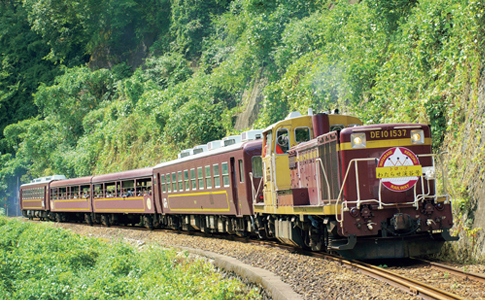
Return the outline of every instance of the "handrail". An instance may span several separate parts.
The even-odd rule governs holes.
[[[326,200],[330,200],[331,196],[330,191],[330,186],[326,172],[326,170],[321,159],[322,158],[317,157],[315,160],[319,162],[321,166],[323,174],[324,174],[326,183],[327,185],[327,189],[328,199]],[[319,180],[318,182],[318,191],[320,191]],[[320,203],[320,196],[319,198],[319,205]],[[320,176],[317,176],[317,180],[319,177]]]
[[[361,199],[360,190],[359,173],[358,162],[375,160],[377,158],[357,158],[350,161],[342,184],[339,193],[339,195],[335,204],[337,208],[341,200],[344,188],[348,178],[348,176],[353,164],[355,169],[356,182],[357,200],[353,201],[342,201],[341,205],[342,207],[339,218],[338,209],[335,210],[335,215],[337,222],[342,223],[344,216],[344,211],[348,210],[348,204],[356,204],[357,209],[364,203],[378,203],[378,209],[383,209],[384,206],[393,206],[397,204],[393,203],[384,203],[382,200],[382,181],[379,179],[379,199],[369,199],[363,200]],[[427,190],[425,194],[424,185],[425,175],[421,174],[421,193],[417,194],[417,186],[415,185],[413,190],[414,192],[414,200],[410,202],[399,203],[405,205],[412,205],[418,209],[419,209],[419,202],[423,201],[427,198],[433,198],[436,203],[440,197],[446,197],[445,204],[448,204],[449,196],[446,192],[446,182],[443,183],[444,189],[444,195],[438,195],[438,192],[436,184],[436,178],[430,179],[426,178],[427,186]],[[435,157],[439,156],[441,161],[442,154],[448,154],[443,152],[439,154],[421,154],[416,156],[421,157],[432,157],[432,163],[431,167],[435,169]],[[434,182],[435,195],[430,195],[431,192],[430,183],[433,179]],[[444,182],[446,179],[442,163],[441,170]]]

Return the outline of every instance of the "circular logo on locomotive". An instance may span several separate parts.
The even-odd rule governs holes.
[[[381,179],[381,183],[387,188],[392,191],[399,192],[406,191],[414,187],[422,173],[422,169],[417,156],[409,149],[402,147],[396,147],[390,149],[383,153],[378,162],[378,165],[376,169],[376,177]]]

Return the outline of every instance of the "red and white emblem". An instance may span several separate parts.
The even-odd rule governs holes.
[[[417,156],[409,149],[401,147],[396,147],[390,149],[383,153],[378,162],[378,166],[376,169],[376,177],[381,179],[382,184],[391,191],[400,192],[408,190],[414,187],[422,173],[422,169]]]

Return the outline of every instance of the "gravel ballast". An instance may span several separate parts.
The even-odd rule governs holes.
[[[90,237],[97,237],[112,240],[125,240],[132,243],[152,243],[167,247],[181,248],[185,247],[203,250],[235,258],[243,263],[270,271],[279,277],[304,299],[420,299],[387,284],[345,267],[336,262],[306,256],[286,250],[265,245],[224,240],[215,238],[194,236],[164,231],[152,231],[128,228],[122,228],[92,227],[79,224],[57,223],[53,225],[71,230],[72,232]]]

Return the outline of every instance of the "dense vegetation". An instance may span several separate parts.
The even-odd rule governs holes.
[[[407,0],[389,1],[367,0],[351,5],[347,1],[309,0],[173,0],[71,1],[5,0],[0,2],[0,131],[0,198],[14,194],[6,188],[14,186],[15,176],[23,176],[21,180],[57,173],[72,177],[116,171],[152,165],[174,157],[178,150],[207,142],[233,132],[237,114],[244,110],[251,90],[263,82],[261,110],[254,126],[260,128],[280,119],[293,110],[304,112],[310,107],[317,111],[339,108],[343,112],[355,114],[367,123],[394,122],[422,122],[431,124],[436,149],[454,147],[457,154],[464,136],[462,128],[471,117],[464,109],[476,101],[482,70],[484,53],[485,2],[469,0]],[[452,157],[451,178],[459,179],[454,183],[455,191],[466,191],[461,174],[460,158]],[[465,200],[459,207],[468,207]]]
[[[235,280],[223,279],[221,275],[214,272],[212,265],[200,260],[189,258],[187,253],[182,253],[154,246],[149,246],[142,249],[120,242],[108,244],[99,239],[81,237],[63,229],[54,228],[46,224],[36,224],[0,217],[0,230],[2,234],[0,238],[0,299],[213,299],[259,299],[255,289],[245,294],[243,284]]]

